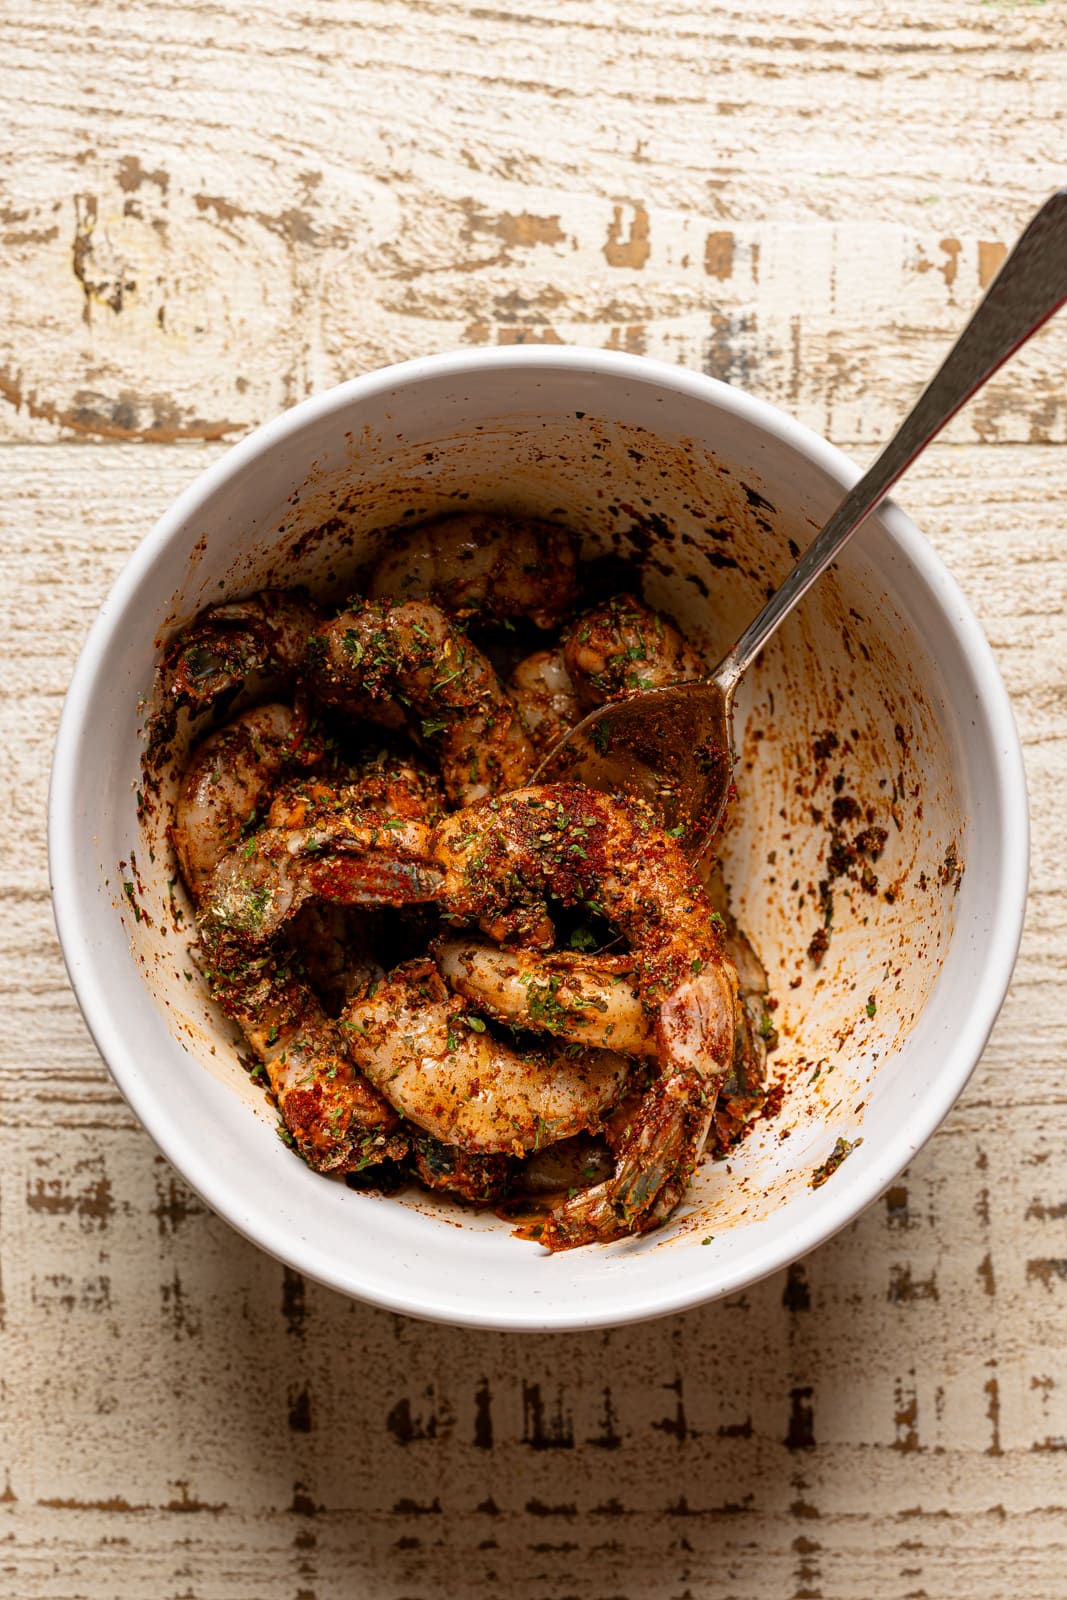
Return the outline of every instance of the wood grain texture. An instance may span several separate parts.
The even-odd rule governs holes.
[[[972,1084],[938,1135],[875,1207],[806,1261],[727,1302],[645,1327],[579,1336],[501,1336],[428,1327],[351,1303],[282,1269],[202,1209],[140,1131],[97,1058],[67,985],[48,906],[44,813],[52,737],[78,646],[110,582],[156,515],[231,440],[304,393],[390,360],[455,345],[556,339],[640,350],[742,383],[866,457],[911,399],[1033,205],[1060,179],[1067,5],[945,0],[937,7],[778,0],[766,7],[559,0],[528,9],[437,0],[266,0],[259,6],[9,0],[0,9],[0,58],[9,66],[0,121],[0,547],[4,570],[0,716],[11,824],[0,862],[0,1123],[0,1594],[15,1600],[293,1600],[476,1597],[805,1600],[1062,1600],[1067,1587],[1067,1109],[1063,1072],[1067,872],[1060,832],[1067,774],[1066,321],[1049,327],[912,472],[899,496],[955,572],[989,634],[1018,713],[1034,809],[1033,889],[1014,989]]]

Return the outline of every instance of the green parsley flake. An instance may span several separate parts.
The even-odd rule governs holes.
[[[815,1169],[810,1182],[811,1187],[818,1188],[828,1180],[852,1151],[863,1143],[862,1137],[852,1141],[839,1136],[830,1155],[825,1162]]]

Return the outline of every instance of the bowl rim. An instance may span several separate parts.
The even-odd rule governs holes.
[[[528,383],[540,369],[581,371],[664,388],[732,412],[803,454],[846,492],[861,471],[846,455],[805,425],[764,400],[698,372],[646,357],[582,346],[511,346],[445,352],[376,369],[312,396],[256,428],[199,473],[168,507],[133,551],[102,604],[82,647],[64,701],[54,748],[48,800],[48,858],[54,919],[68,977],[95,1045],[123,1097],[155,1144],[207,1206],[247,1239],[283,1263],[338,1292],[418,1319],[498,1331],[562,1331],[617,1326],[661,1317],[734,1294],[807,1254],[861,1214],[893,1181],[939,1127],[974,1072],[1007,993],[1022,935],[1029,874],[1029,811],[1022,750],[1008,694],[981,626],[955,579],[910,517],[889,498],[878,509],[886,533],[916,570],[956,638],[976,681],[983,716],[997,757],[990,776],[1003,819],[1001,846],[994,879],[991,928],[972,1002],[952,1045],[905,1121],[856,1168],[851,1182],[827,1194],[779,1240],[758,1244],[736,1264],[725,1263],[712,1283],[703,1273],[682,1274],[657,1291],[647,1284],[629,1297],[613,1282],[608,1311],[585,1303],[548,1303],[541,1293],[528,1302],[493,1301],[487,1292],[468,1304],[457,1290],[444,1294],[404,1287],[403,1274],[389,1282],[360,1280],[359,1262],[318,1258],[310,1240],[295,1241],[235,1200],[231,1182],[201,1159],[196,1144],[177,1131],[157,1105],[148,1081],[123,1072],[129,1046],[92,972],[93,930],[78,912],[74,891],[78,846],[75,817],[78,739],[94,698],[104,652],[113,627],[163,549],[232,476],[295,431],[339,410],[435,379],[460,379],[474,371],[512,368]]]

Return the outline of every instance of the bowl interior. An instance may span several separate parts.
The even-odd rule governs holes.
[[[670,1225],[654,1236],[550,1258],[500,1221],[412,1191],[392,1198],[357,1193],[308,1171],[276,1138],[274,1116],[239,1064],[239,1042],[211,1005],[190,952],[191,920],[166,837],[166,819],[191,729],[180,732],[156,802],[137,808],[160,646],[204,605],[270,585],[303,584],[322,599],[339,596],[393,528],[457,509],[499,508],[562,519],[581,533],[585,555],[621,554],[647,599],[673,613],[713,664],[834,506],[851,469],[828,448],[764,407],[697,377],[574,351],[574,361],[432,361],[360,381],[297,409],[232,451],[182,498],[141,548],[104,609],[79,667],[63,719],[52,799],[58,922],[72,977],[98,1044],[135,1110],[181,1173],[238,1228],[295,1266],[339,1288],[413,1313],[500,1326],[581,1326],[655,1314],[729,1290],[770,1270],[834,1230],[886,1185],[942,1117],[974,1065],[1010,974],[1025,872],[1025,825],[1013,732],[987,648],[954,587],[897,508],[884,506],[774,639],[743,686],[737,726],[739,800],[723,858],[734,910],[767,967],[782,1041],[769,1066],[783,1087],[779,1114],[761,1121],[728,1161],[706,1164]],[[825,1183],[811,1181],[842,1138],[857,1147]]]

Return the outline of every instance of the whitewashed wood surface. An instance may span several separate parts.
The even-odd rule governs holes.
[[[592,1335],[507,1337],[427,1327],[343,1300],[283,1270],[202,1209],[140,1131],[110,1083],[71,997],[51,924],[45,854],[46,785],[56,717],[81,639],[110,582],[159,511],[231,440],[301,396],[392,359],[469,344],[560,340],[643,351],[746,385],[866,459],[890,430],[1033,207],[1065,177],[1066,0],[811,0],[726,5],[695,0],[332,0],[0,0],[0,553],[4,620],[0,715],[9,820],[2,853],[0,1594],[13,1600],[301,1600],[516,1596],[539,1600],[800,1600],[1062,1600],[1067,1593],[1067,1101],[1064,1078],[1067,857],[1062,841],[1067,739],[1067,318],[1045,331],[914,470],[900,494],[977,606],[1015,701],[1034,803],[1033,891],[1016,983],[975,1079],[937,1137],[876,1207],[802,1264],[727,1302],[648,1326]]]

